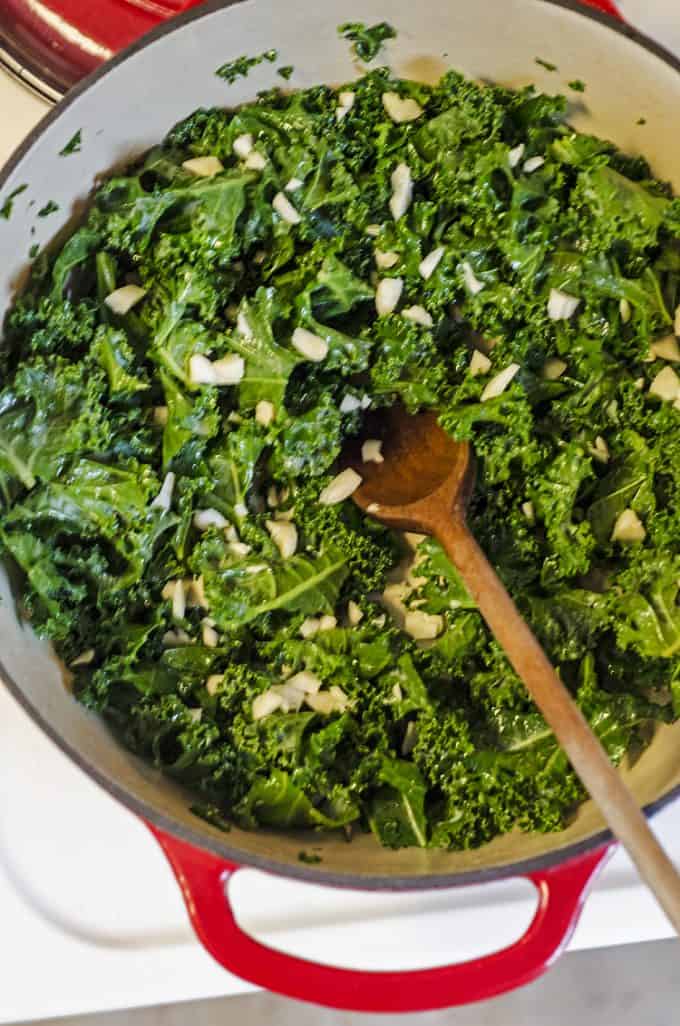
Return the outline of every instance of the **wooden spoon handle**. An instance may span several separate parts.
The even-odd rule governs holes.
[[[614,834],[621,842],[636,865],[641,876],[656,896],[676,932],[680,934],[680,875],[657,840],[641,810],[562,681],[500,580],[463,521],[447,519],[437,525],[436,536],[459,572],[476,604],[518,675],[522,679],[584,785],[597,804]]]

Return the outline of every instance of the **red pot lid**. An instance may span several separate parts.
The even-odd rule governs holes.
[[[83,0],[2,0],[0,15],[0,60],[16,75],[51,99],[55,99],[103,61],[163,21],[198,4],[199,0]]]
[[[1,0],[0,21],[0,62],[28,85],[50,99],[56,99],[99,64],[158,24],[198,4],[200,0],[81,0]],[[581,0],[584,4],[617,15],[614,0]]]

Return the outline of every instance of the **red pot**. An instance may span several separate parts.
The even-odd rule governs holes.
[[[510,834],[472,852],[380,849],[368,835],[347,844],[331,835],[312,837],[323,858],[318,865],[300,864],[298,854],[306,839],[298,833],[219,831],[192,814],[183,791],[122,749],[103,725],[77,704],[62,685],[62,671],[50,651],[17,619],[7,580],[1,581],[6,600],[0,603],[1,676],[31,716],[82,769],[150,825],[175,871],[199,939],[222,965],[249,981],[290,996],[335,1007],[367,1011],[411,1011],[437,1008],[488,998],[533,980],[548,967],[570,937],[590,881],[606,856],[611,839],[592,803],[585,803],[568,829],[553,835]],[[212,72],[227,59],[277,46],[283,62],[295,65],[291,87],[350,79],[355,73],[346,45],[336,37],[337,8],[327,0],[301,0],[286,10],[271,0],[244,4],[208,3],[151,32],[78,85],[35,129],[0,174],[0,197],[26,182],[30,187],[15,200],[15,213],[0,231],[0,313],[6,309],[24,270],[24,256],[34,242],[43,243],[77,211],[97,175],[139,154],[164,135],[171,125],[198,106],[241,103],[275,80],[268,64],[228,88]],[[386,18],[400,30],[391,50],[393,69],[411,77],[436,78],[446,66],[515,86],[534,80],[545,90],[557,90],[573,77],[589,83],[584,105],[574,113],[574,123],[612,139],[626,149],[644,149],[659,176],[680,182],[680,137],[669,130],[680,107],[680,63],[621,22],[567,0],[480,0],[472,7],[432,0],[344,0],[341,18],[375,22]],[[265,947],[240,931],[225,895],[225,882],[241,866],[255,866],[277,874],[345,887],[388,890],[442,888],[523,874],[538,889],[538,907],[530,927],[518,942],[492,955],[459,965],[407,972],[358,972],[312,963]],[[660,728],[648,750],[628,773],[630,785],[649,816],[680,792],[680,725]],[[113,48],[119,40],[102,12],[89,29],[91,39]],[[66,160],[57,154],[78,129],[82,134],[82,151]],[[59,214],[34,222],[32,211],[51,199],[59,203]],[[76,0],[53,0],[44,7],[67,14]],[[551,74],[535,64],[537,54],[559,65],[559,73]],[[608,0],[591,0],[591,6],[614,12]],[[83,54],[70,53],[72,74]]]

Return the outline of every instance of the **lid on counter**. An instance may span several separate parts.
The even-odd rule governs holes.
[[[163,21],[196,5],[201,0],[98,0],[89,3],[82,0],[2,0],[0,7],[0,63],[25,84],[49,100],[56,100],[76,82],[118,51]]]

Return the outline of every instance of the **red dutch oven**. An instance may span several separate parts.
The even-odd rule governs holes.
[[[199,940],[221,965],[246,980],[291,997],[345,1009],[389,1012],[435,1009],[489,998],[536,979],[551,963],[571,936],[589,885],[613,843],[597,810],[588,801],[566,830],[548,835],[512,833],[473,851],[383,850],[367,835],[348,843],[332,835],[217,830],[190,812],[190,799],[180,788],[123,749],[100,721],[77,704],[63,685],[63,670],[50,650],[17,617],[6,578],[0,578],[0,676],[34,720],[93,779],[148,823],[173,867]],[[571,78],[584,78],[588,90],[573,111],[572,123],[648,156],[656,174],[680,187],[680,135],[672,130],[680,107],[680,62],[618,20],[609,0],[592,0],[587,8],[570,0],[480,0],[473,6],[434,0],[344,0],[341,9],[327,0],[298,0],[292,7],[265,0],[244,3],[212,2],[195,7],[183,0],[141,4],[108,0],[96,9],[127,11],[116,27],[106,16],[92,20],[50,66],[39,61],[32,68],[59,89],[148,26],[156,15],[194,8],[147,34],[81,82],[42,120],[0,173],[0,198],[26,183],[29,187],[15,199],[13,215],[0,231],[0,316],[4,313],[26,271],[26,255],[33,242],[44,243],[79,213],[96,176],[139,155],[196,107],[242,103],[277,80],[271,64],[255,69],[251,77],[229,87],[212,72],[226,60],[277,46],[282,63],[295,65],[291,88],[350,80],[357,72],[345,42],[336,37],[338,20],[390,21],[400,32],[390,47],[390,65],[401,75],[433,81],[450,65],[476,77],[517,87],[533,80],[545,91],[558,90]],[[262,945],[239,928],[229,903],[226,883],[244,865],[280,875],[347,888],[389,890],[448,888],[517,876],[529,878],[538,892],[537,909],[528,930],[517,942],[491,955],[455,965],[409,971],[356,971],[303,960]],[[623,773],[649,816],[680,793],[680,724],[659,728],[647,752]],[[28,8],[45,22],[45,12],[66,24],[77,0],[27,4],[4,0],[10,12],[16,7],[15,40],[36,27],[20,20]],[[57,154],[78,129],[82,136],[82,151],[66,159]],[[323,859],[316,865],[301,864],[297,853],[311,842]],[[34,212],[50,199],[59,205],[58,215],[36,221]],[[538,55],[560,69],[552,74],[535,63]]]

